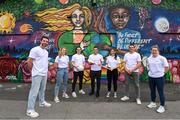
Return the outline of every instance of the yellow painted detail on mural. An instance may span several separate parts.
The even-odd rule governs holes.
[[[125,68],[125,61],[122,59],[120,59],[120,64],[118,69],[120,73],[121,71],[121,73],[124,72]]]
[[[87,84],[91,83],[90,76],[90,70],[84,70],[83,83],[89,83]]]
[[[60,30],[58,31],[63,31],[65,29],[63,28],[59,28],[55,26],[50,26],[52,27],[47,27],[43,29],[45,30],[56,31]],[[72,30],[72,28],[70,27],[66,27],[67,30]]]
[[[4,13],[0,13],[0,32],[3,33],[5,32],[6,33],[12,32],[12,30],[15,26],[15,18],[11,13],[5,12]]]
[[[50,19],[46,22],[48,23],[52,23],[52,24],[56,23],[59,24],[63,23],[66,24],[70,24],[71,22],[64,20],[59,20],[55,21]]]
[[[57,8],[50,8],[48,9],[47,9],[43,11],[41,11],[35,14],[35,15],[39,16],[43,16],[50,13],[55,13],[53,12],[57,11]]]

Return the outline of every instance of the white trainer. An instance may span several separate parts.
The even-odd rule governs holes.
[[[129,97],[125,96],[121,98],[122,101],[126,101],[129,100]]]
[[[108,92],[106,96],[108,99],[110,96],[110,92]]]
[[[72,95],[75,99],[77,97],[76,92],[72,92]]]
[[[117,98],[117,92],[114,92],[114,98]]]
[[[149,102],[151,103],[146,106],[149,108],[156,108],[157,106],[155,102]]]
[[[83,89],[79,90],[79,93],[84,95],[86,93],[82,90]]]
[[[54,99],[55,103],[56,103],[60,102],[59,98],[56,96]]]
[[[51,107],[51,104],[45,101],[44,102],[39,104],[40,107]]]
[[[28,111],[27,110],[26,115],[32,118],[35,118],[39,116],[39,114],[37,112],[33,111]]]
[[[68,94],[64,92],[62,96],[62,97],[67,98],[69,98]]]
[[[138,98],[137,97],[136,101],[138,105],[142,104],[140,99]]]
[[[159,106],[159,108],[157,110],[158,113],[164,113],[165,111],[165,110],[164,106]]]

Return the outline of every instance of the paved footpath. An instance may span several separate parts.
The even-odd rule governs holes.
[[[167,100],[166,112],[162,114],[156,113],[155,109],[149,109],[145,106],[149,103],[149,92],[147,84],[141,84],[142,105],[138,105],[134,102],[135,100],[133,93],[133,87],[132,90],[131,96],[132,94],[131,100],[127,102],[121,102],[120,99],[123,95],[123,85],[119,84],[118,87],[118,96],[117,100],[112,97],[107,99],[105,96],[106,90],[106,85],[102,85],[101,90],[100,98],[97,99],[95,96],[88,96],[87,94],[83,96],[78,96],[78,98],[73,98],[70,95],[70,99],[61,99],[60,103],[53,102],[53,91],[54,85],[48,83],[47,87],[46,96],[48,102],[52,103],[52,108],[41,108],[36,105],[36,111],[39,112],[40,116],[38,119],[180,119],[180,85],[166,84],[165,91],[166,96]],[[25,115],[27,104],[27,98],[30,86],[30,84],[17,84],[7,83],[5,84],[1,84],[0,91],[0,119],[30,119]],[[84,85],[85,90],[87,93],[89,89],[89,85]],[[69,93],[70,91],[71,85],[69,85]]]

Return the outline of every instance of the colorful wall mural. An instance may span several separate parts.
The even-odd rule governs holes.
[[[166,75],[166,81],[173,83],[180,83],[180,0],[50,0],[3,0],[0,4],[0,82],[31,82],[31,74],[25,62],[32,47],[39,45],[40,36],[46,35],[50,38],[50,42],[47,48],[49,52],[49,60],[50,64],[48,74],[48,79],[51,83],[55,82],[56,70],[53,63],[58,51],[62,46],[67,48],[69,57],[75,53],[75,49],[80,46],[83,50],[83,54],[87,57],[91,54],[94,46],[98,46],[100,54],[102,54],[105,58],[108,54],[108,49],[115,48],[118,54],[121,58],[121,64],[119,68],[120,75],[119,76],[119,81],[124,81],[124,64],[122,59],[125,51],[127,51],[127,46],[131,43],[137,44],[138,51],[141,55],[143,60],[143,65],[141,68],[141,81],[145,82],[148,80],[146,59],[150,54],[150,49],[152,45],[157,44],[159,45],[161,54],[167,58],[170,66],[170,70]],[[89,74],[89,66],[87,62],[84,73],[84,83],[90,83]],[[102,80],[106,82],[106,69],[103,67]],[[73,76],[72,69],[69,69],[69,79],[72,80]]]

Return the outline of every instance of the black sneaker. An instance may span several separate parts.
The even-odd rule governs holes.
[[[96,92],[96,97],[99,97],[99,92]]]

